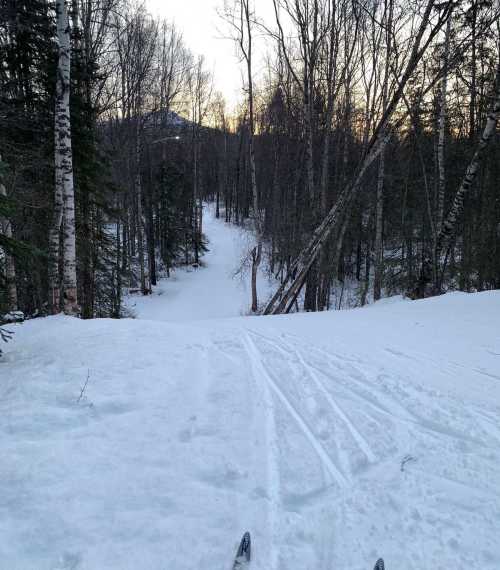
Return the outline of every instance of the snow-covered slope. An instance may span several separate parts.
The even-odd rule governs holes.
[[[388,570],[499,569],[498,529],[500,525],[500,332],[500,292],[471,295],[457,294],[423,301],[380,305],[353,311],[273,317],[243,317],[172,323],[148,320],[86,321],[56,316],[15,325],[16,335],[0,365],[0,568],[12,570],[76,569],[81,570],[184,570],[227,569],[243,530],[252,531],[254,552],[253,570],[371,570],[377,556],[384,556]],[[202,283],[211,266],[185,277]],[[160,311],[161,297],[148,300],[157,307],[149,316]]]

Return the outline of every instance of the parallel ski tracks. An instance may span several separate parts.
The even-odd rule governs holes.
[[[457,441],[467,441],[483,446],[485,442],[465,432],[456,430],[449,426],[443,426],[402,405],[400,401],[381,389],[374,390],[374,384],[363,378],[364,374],[357,365],[363,364],[359,359],[346,356],[339,357],[319,347],[308,345],[305,349],[311,353],[315,353],[344,374],[335,373],[335,379],[341,386],[344,393],[357,400],[377,414],[381,414],[394,421],[411,426],[422,432],[440,437],[445,437]],[[303,360],[308,368],[326,379],[330,378],[328,372],[321,369],[311,362],[306,362],[297,346],[297,339],[292,335],[286,335],[290,340],[279,344],[274,340],[260,333],[252,332],[267,342],[281,348],[284,352],[295,353],[299,359]],[[471,410],[470,418],[493,439],[495,443],[500,443],[500,430],[494,420],[486,415],[483,410]]]
[[[321,442],[316,436],[306,420],[291,400],[285,394],[274,379],[263,362],[259,351],[255,344],[251,338],[250,334],[245,335],[244,340],[245,346],[249,354],[262,378],[264,378],[275,395],[296,423],[317,455],[319,459],[333,479],[342,489],[348,485],[348,480],[340,470],[330,456]]]
[[[268,438],[272,443],[272,447],[268,451],[268,469],[272,473],[270,494],[275,498],[271,505],[270,521],[273,537],[273,551],[269,566],[273,570],[279,568],[280,558],[277,548],[279,544],[278,529],[278,518],[279,498],[281,492],[279,468],[277,464],[277,457],[279,457],[279,447],[275,422],[275,408],[273,400],[273,395],[290,416],[317,456],[323,469],[329,475],[330,483],[324,482],[324,489],[330,487],[339,491],[349,486],[349,481],[340,470],[297,407],[283,391],[263,361],[262,356],[252,337],[253,332],[249,331],[243,335],[243,344],[249,359],[253,377],[260,388],[263,397],[267,415],[267,424]],[[321,539],[320,566],[322,567],[330,563],[333,545],[331,531],[325,533]],[[333,522],[330,515],[323,528],[332,528]],[[271,430],[273,435],[268,435]]]
[[[287,359],[290,355],[296,357],[305,372],[319,392],[324,398],[328,404],[334,415],[338,416],[344,424],[354,440],[366,456],[369,462],[373,463],[378,460],[370,445],[365,438],[349,418],[331,394],[325,387],[323,383],[314,369],[314,367],[307,363],[301,353],[294,347],[285,344],[281,345],[275,341],[253,331],[252,334],[257,334],[278,351]]]
[[[246,329],[242,334],[243,346],[251,367],[252,374],[262,396],[267,416],[268,438],[271,443],[267,459],[271,476],[270,487],[274,544],[278,546],[288,533],[293,536],[293,524],[282,519],[289,498],[281,487],[280,456],[285,448],[279,441],[288,434],[278,434],[275,415],[282,412],[288,415],[318,459],[322,470],[324,486],[311,492],[303,505],[318,522],[318,528],[323,528],[323,521],[329,520],[329,531],[317,537],[317,567],[326,567],[334,557],[334,536],[342,534],[338,513],[360,482],[390,468],[391,477],[400,472],[399,463],[405,450],[394,445],[394,441],[407,442],[409,452],[416,443],[433,454],[442,451],[450,460],[454,460],[462,443],[479,444],[488,460],[488,449],[500,441],[500,431],[489,414],[482,410],[463,409],[459,401],[444,406],[423,387],[414,387],[377,371],[372,380],[363,369],[368,364],[359,359],[335,355],[315,346],[305,346],[291,335],[276,335],[272,338],[252,329]],[[435,480],[434,485],[460,493],[466,492],[481,500],[487,499],[490,491],[482,482],[461,481],[447,475],[447,471],[426,473],[424,456],[423,465],[411,468],[411,486],[427,478]],[[278,547],[272,554],[269,568],[277,570],[282,562]],[[471,431],[458,429],[454,417],[467,417]],[[372,425],[375,432],[368,434],[359,429],[353,416],[367,429]],[[363,454],[366,459],[362,469],[357,464]],[[325,427],[332,436],[324,439],[322,431]],[[291,506],[298,499],[291,495]]]
[[[265,372],[263,373],[261,361],[257,351],[248,335],[244,334],[243,339],[243,345],[249,361],[252,376],[261,399],[264,415],[267,473],[267,492],[270,504],[268,516],[269,532],[269,552],[268,567],[272,570],[277,570],[279,561],[279,539],[278,535],[279,513],[281,509],[281,493],[279,471],[277,463],[279,455],[278,437],[276,427],[273,401]]]

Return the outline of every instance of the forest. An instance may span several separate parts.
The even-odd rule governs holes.
[[[126,316],[122,300],[129,292],[146,295],[177,266],[201,267],[207,243],[203,230],[204,203],[214,203],[218,217],[253,230],[255,240],[242,259],[252,283],[251,312],[269,314],[342,308],[345,290],[358,306],[398,293],[416,300],[453,290],[476,291],[500,288],[500,141],[496,123],[500,109],[500,20],[497,0],[272,0],[275,19],[263,22],[250,0],[225,1],[219,11],[220,24],[242,65],[240,105],[230,111],[203,56],[191,52],[176,24],[151,16],[144,5],[127,0],[0,0],[0,311],[5,322],[21,314],[28,318],[62,312],[84,318]],[[255,282],[259,265],[279,282],[273,298],[260,298]],[[264,73],[256,74],[255,42],[265,37],[268,46]]]
[[[0,0],[0,570],[480,570],[500,570],[500,126],[500,0]]]

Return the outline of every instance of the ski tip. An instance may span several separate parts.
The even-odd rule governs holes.
[[[248,560],[250,558],[251,546],[251,537],[250,532],[246,531],[243,535],[241,542],[241,547],[242,553],[248,554],[247,555]]]
[[[384,560],[381,558],[379,559],[378,559],[375,565],[374,570],[385,570]]]
[[[251,537],[248,531],[243,534],[243,535],[239,545],[233,565],[233,570],[243,570],[243,568],[247,568],[250,562],[251,556]]]
[[[248,531],[243,534],[238,550],[237,556],[247,561],[250,561],[251,553],[251,535]]]

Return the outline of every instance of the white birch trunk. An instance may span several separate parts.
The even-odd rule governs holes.
[[[463,211],[465,197],[470,189],[478,173],[481,159],[488,144],[495,132],[500,112],[500,62],[499,62],[496,75],[496,92],[492,108],[487,118],[486,124],[473,157],[467,168],[466,173],[455,196],[449,212],[443,222],[436,241],[436,258],[438,259],[448,245],[448,243],[454,231],[458,220]]]
[[[15,266],[13,257],[6,251],[5,254],[5,267],[8,307],[9,311],[18,311],[18,305]],[[0,229],[5,237],[12,239],[12,229],[10,220],[6,218],[0,218]],[[6,189],[0,180],[0,195],[6,197]]]
[[[385,165],[385,151],[381,150],[377,184],[376,207],[375,219],[376,223],[375,238],[375,243],[374,248],[375,252],[374,275],[374,301],[381,299],[381,294],[383,278],[383,267],[384,263],[383,250],[383,226],[384,204],[384,187]]]
[[[146,265],[144,241],[144,230],[145,226],[142,205],[142,182],[140,169],[141,165],[140,159],[141,155],[140,128],[140,117],[137,111],[136,118],[136,166],[135,189],[137,208],[137,241],[139,260],[140,272],[141,292],[144,296],[150,293],[150,288],[148,285],[148,273],[146,269]]]
[[[437,216],[436,225],[436,230],[439,234],[443,222],[445,189],[445,164],[444,159],[445,137],[445,132],[447,113],[447,91],[448,69],[449,51],[451,24],[451,14],[447,23],[444,48],[443,61],[444,74],[441,82],[440,97],[440,109],[438,130],[439,130],[437,150],[438,176]]]
[[[50,289],[53,312],[58,312],[59,308],[58,281],[58,263],[59,241],[59,231],[61,216],[60,210],[62,201],[63,235],[63,281],[64,313],[76,315],[79,311],[77,296],[75,205],[74,194],[71,137],[70,102],[70,77],[71,55],[70,32],[67,8],[64,0],[57,0],[56,4],[57,22],[57,34],[59,47],[58,60],[56,92],[55,125],[55,201],[54,220],[50,238],[50,248],[52,256]]]

